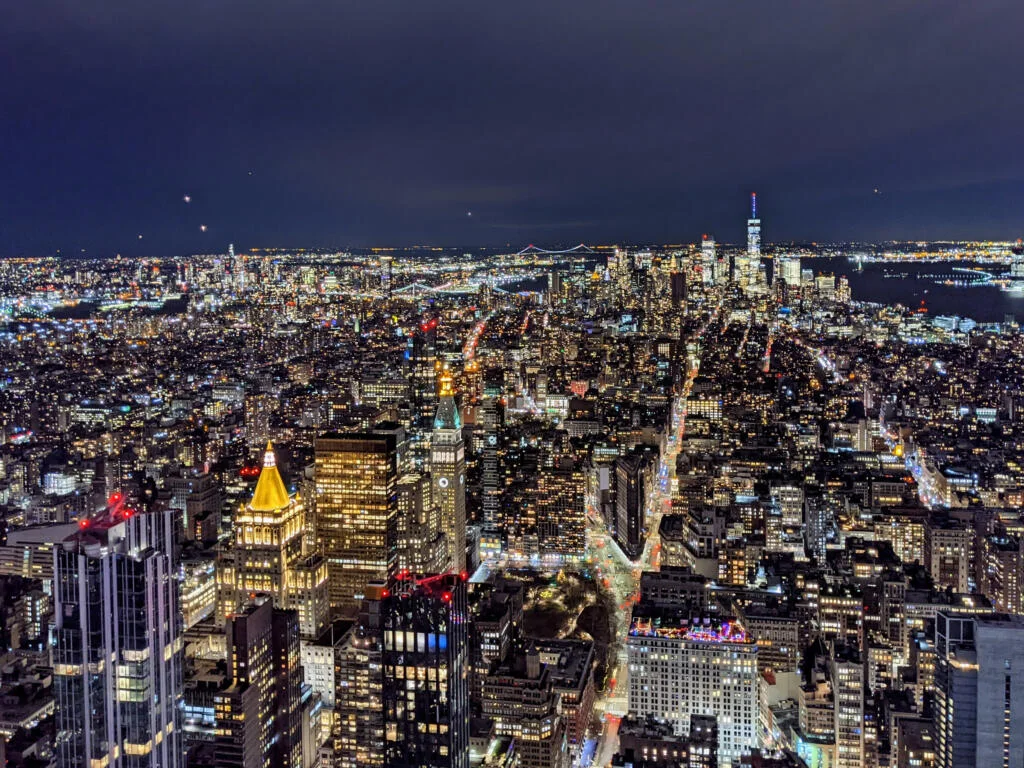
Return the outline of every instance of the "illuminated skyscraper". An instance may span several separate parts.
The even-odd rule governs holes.
[[[384,716],[382,696],[382,659],[383,639],[380,621],[381,600],[388,592],[382,585],[370,584],[367,589],[368,597],[362,604],[358,618],[346,634],[336,654],[336,684],[334,729],[334,768],[380,768],[384,761]]]
[[[243,291],[246,286],[246,279],[244,257],[235,253],[233,244],[229,244],[228,256],[231,266],[232,276],[236,290]]]
[[[398,513],[398,457],[395,434],[389,433],[326,434],[317,439],[315,445],[315,475],[318,538],[327,561],[329,598],[332,610],[352,615],[356,612],[370,582],[385,581],[395,573],[398,557],[397,517]]]
[[[860,768],[864,765],[865,751],[864,665],[856,645],[833,643],[830,669],[834,708],[834,728],[836,743],[836,752],[834,764],[837,768]]]
[[[402,477],[398,482],[399,510],[397,527],[398,543],[398,570],[420,575],[445,570],[449,555],[447,543],[441,528],[441,518],[439,505],[435,495],[431,476],[411,473]]]
[[[482,512],[481,555],[485,557],[500,554],[502,545],[501,494],[502,493],[500,455],[502,436],[503,412],[500,400],[503,393],[503,370],[499,368],[492,368],[485,371],[481,411],[484,436],[484,443],[481,453],[482,481]]]
[[[759,259],[761,254],[761,220],[758,218],[756,193],[751,193],[751,215],[747,222],[747,255]]]
[[[302,768],[301,711],[301,671],[299,655],[298,618],[296,612],[273,609],[271,601],[263,599],[247,606],[245,610],[229,619],[227,625],[227,658],[230,683],[215,696],[217,765],[248,768]]]
[[[460,573],[466,565],[465,454],[461,418],[456,404],[450,371],[444,370],[440,377],[439,393],[440,397],[431,440],[431,456],[430,467],[441,518],[441,529],[447,541],[450,567]]]
[[[237,612],[256,594],[270,595],[276,608],[297,610],[302,636],[312,638],[318,636],[326,625],[328,614],[327,569],[324,559],[316,552],[303,552],[303,503],[297,495],[289,495],[277,466],[272,444],[267,443],[263,466],[252,500],[235,515],[233,549],[222,558],[219,576],[222,618]]]
[[[174,768],[183,765],[180,708],[182,685],[181,614],[178,607],[177,580],[172,561],[173,523],[170,510],[134,513],[117,493],[103,514],[80,521],[80,530],[54,548],[55,644],[53,648],[56,764],[61,768],[88,766]]]
[[[393,257],[389,256],[382,256],[380,260],[381,276],[380,275],[381,289],[387,299],[391,299],[393,288]]]
[[[704,285],[710,285],[715,282],[716,274],[718,267],[716,257],[716,244],[714,238],[706,234],[702,236],[701,249],[701,269],[702,281]]]
[[[381,623],[383,635],[383,654],[384,768],[468,768],[470,708],[468,683],[469,665],[468,632],[469,617],[466,584],[458,575],[446,574],[410,582],[397,582],[393,593],[383,598],[381,604]]]
[[[776,280],[780,279],[784,280],[790,289],[797,290],[800,288],[802,279],[801,272],[801,261],[799,256],[782,256],[778,258],[776,271],[774,276]]]
[[[428,465],[430,453],[430,443],[432,426],[438,404],[438,390],[437,375],[439,364],[437,353],[437,341],[438,319],[434,317],[425,317],[409,336],[406,355],[412,400],[412,425],[411,436],[413,456],[417,469],[424,470]]]

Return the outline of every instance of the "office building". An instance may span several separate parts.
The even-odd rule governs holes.
[[[645,519],[646,513],[646,504],[643,471],[643,456],[637,453],[633,453],[615,460],[616,496],[614,538],[628,558],[636,560],[642,555],[646,539]]]
[[[55,643],[53,651],[56,728],[55,751],[59,768],[80,768],[84,766],[175,768],[183,765],[180,707],[182,688],[181,615],[178,604],[177,583],[172,557],[173,523],[170,510],[135,513],[117,493],[100,515],[80,519],[79,530],[54,548]]]
[[[228,682],[215,698],[217,766],[227,768],[302,768],[302,717],[298,617],[297,612],[275,609],[270,598],[263,597],[256,600],[228,620],[226,629],[227,645]]]
[[[951,768],[963,766],[1011,766],[1024,764],[1024,616],[1004,614],[969,616],[938,612],[935,623],[935,747],[937,768]]]
[[[468,626],[469,619],[466,584],[458,574],[443,574],[418,580],[397,581],[393,592],[382,597],[380,610],[383,639],[383,673],[382,690],[385,734],[384,751],[384,768],[468,768],[470,715],[468,684],[469,665]]]
[[[751,193],[751,215],[747,222],[747,255],[759,260],[761,253],[761,222],[757,212],[757,202],[756,193]]]
[[[430,469],[433,480],[433,488],[440,514],[441,527],[448,550],[447,566],[459,573],[466,568],[466,521],[465,446],[462,433],[462,421],[455,399],[451,373],[446,369],[439,375],[439,391],[440,401],[433,424],[430,452]]]
[[[320,553],[304,551],[303,532],[304,514],[303,501],[295,494],[289,494],[278,469],[272,445],[267,444],[263,465],[252,499],[235,514],[233,550],[222,558],[219,576],[222,620],[237,612],[256,594],[270,595],[276,608],[297,610],[302,637],[313,638],[319,636],[328,621],[327,565]]]
[[[863,768],[865,755],[865,681],[864,666],[856,645],[833,643],[830,666],[831,682],[834,710],[835,758],[834,765],[838,768]]]
[[[380,768],[384,763],[384,715],[382,691],[383,681],[383,637],[380,621],[381,600],[387,591],[381,584],[370,584],[367,591],[367,599],[363,601],[358,617],[346,633],[337,650],[334,701],[335,712],[332,732],[334,763],[335,768]]]
[[[398,480],[398,514],[397,525],[398,547],[398,571],[421,575],[443,571],[447,565],[449,556],[446,538],[442,532],[440,507],[435,497],[431,475],[411,473]]]
[[[394,434],[354,433],[349,434],[329,433],[315,441],[315,478],[318,538],[327,562],[329,599],[332,611],[352,616],[357,612],[369,583],[385,581],[395,573],[398,557],[397,519],[398,511],[398,460],[396,440]]]
[[[532,646],[524,654],[516,656],[510,663],[492,670],[482,681],[481,707],[483,716],[494,721],[497,734],[513,740],[517,761],[522,768],[567,768],[569,756],[567,748],[566,723],[561,712],[561,695],[554,687],[554,679],[548,665],[541,663],[540,652]]]

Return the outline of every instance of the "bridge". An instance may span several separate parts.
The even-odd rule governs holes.
[[[515,256],[534,255],[554,256],[555,255],[596,255],[596,252],[587,245],[581,243],[571,248],[559,250],[547,250],[531,244],[526,247],[515,254]]]

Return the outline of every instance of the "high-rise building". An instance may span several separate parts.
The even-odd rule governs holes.
[[[400,479],[398,485],[398,516],[397,525],[398,547],[398,571],[418,575],[435,573],[445,570],[449,556],[446,538],[442,532],[440,507],[435,498],[431,476],[411,472]]]
[[[219,575],[222,619],[240,610],[254,594],[270,595],[276,608],[297,610],[302,636],[309,638],[318,637],[327,624],[328,608],[327,564],[318,552],[304,552],[303,537],[304,512],[302,500],[295,494],[289,495],[278,468],[272,445],[268,443],[264,456],[263,467],[251,501],[240,509],[234,518],[234,538],[232,551],[223,558]]]
[[[381,290],[387,300],[392,298],[394,269],[394,260],[392,256],[385,255],[380,258],[380,267],[381,273],[380,278]]]
[[[503,415],[500,399],[504,393],[503,369],[491,368],[484,373],[483,398],[480,410],[483,424],[483,446],[481,452],[482,511],[481,556],[486,557],[500,554],[502,543],[501,496],[502,492],[500,456]]]
[[[936,585],[941,588],[949,588],[957,593],[966,594],[970,592],[970,573],[971,559],[975,546],[975,533],[974,528],[964,523],[946,518],[932,517],[927,522],[925,529],[924,553],[925,567],[929,570]]]
[[[856,644],[833,643],[830,663],[831,683],[834,706],[834,728],[836,748],[834,765],[838,768],[863,768],[865,756],[865,705],[864,667]]]
[[[383,674],[382,660],[383,638],[380,620],[381,599],[388,593],[384,586],[370,584],[367,591],[368,597],[362,604],[358,618],[346,634],[336,654],[336,673],[335,712],[333,732],[335,768],[382,768],[384,761],[384,715],[382,694]]]
[[[332,611],[354,615],[364,597],[368,583],[385,581],[395,573],[398,559],[397,517],[398,513],[398,457],[395,434],[354,433],[348,434],[328,433],[315,441],[315,477],[318,538],[327,561],[329,598]]]
[[[409,336],[406,355],[412,400],[412,424],[411,437],[413,456],[417,469],[424,470],[429,466],[431,431],[438,404],[438,391],[437,374],[440,365],[437,352],[437,334],[439,322],[436,317],[424,317]]]
[[[677,270],[673,270],[670,274],[670,282],[671,302],[672,308],[678,308],[684,304],[686,300],[686,276],[684,272]]]
[[[240,254],[236,255],[233,244],[229,244],[228,254],[228,258],[231,264],[231,270],[234,287],[240,292],[244,290],[246,286],[246,277],[244,257]]]
[[[705,286],[716,283],[718,267],[716,256],[716,244],[714,238],[706,234],[702,236],[701,249],[701,259],[700,264],[702,281]]]
[[[758,646],[737,623],[724,620],[698,620],[691,623],[675,612],[650,607],[641,602],[635,608],[626,643],[629,668],[629,712],[632,717],[644,718],[650,716],[671,722],[676,735],[688,736],[693,726],[692,715],[714,716],[718,724],[718,758],[720,766],[737,765],[741,756],[758,747],[760,689],[757,659]]]
[[[184,765],[179,704],[182,696],[181,621],[173,556],[173,522],[170,510],[134,513],[116,493],[102,514],[80,520],[78,531],[54,548],[55,643],[53,651],[56,728],[55,751],[59,768],[88,766],[173,768]]]
[[[561,562],[581,560],[585,554],[586,534],[586,516],[583,496],[580,491],[584,484],[583,472],[571,455],[555,456],[555,466],[541,471],[537,477],[536,512],[539,551],[542,559]]]
[[[628,558],[637,560],[643,552],[646,539],[645,522],[646,501],[644,495],[643,470],[643,457],[635,453],[615,459],[616,488],[616,502],[615,539]]]
[[[441,529],[444,534],[449,552],[448,563],[457,573],[466,568],[465,447],[462,432],[462,421],[455,401],[450,370],[443,370],[439,378],[439,389],[440,401],[434,421],[430,452],[430,468],[434,486],[434,494],[440,511]]]
[[[301,673],[299,650],[298,616],[296,612],[276,609],[268,598],[259,598],[227,621],[227,655],[229,682],[215,699],[216,725],[216,741],[223,749],[217,756],[217,766],[239,768],[302,768],[302,748]]]
[[[384,768],[469,768],[470,705],[468,687],[469,662],[468,633],[469,616],[466,583],[459,575],[444,574],[415,581],[396,581],[394,592],[383,597],[381,604],[381,626],[383,634],[383,674],[382,689],[385,733]]]
[[[776,262],[776,269],[774,275],[775,280],[783,279],[790,290],[797,290],[800,288],[802,280],[801,271],[802,270],[800,258],[798,256],[788,255],[779,257]]]
[[[756,193],[751,193],[751,215],[747,222],[747,254],[751,257],[760,258],[761,252],[761,222],[757,212],[757,202]]]
[[[1005,614],[968,616],[939,612],[935,624],[935,682],[936,768],[950,768],[964,766],[1011,766],[1024,765],[1024,616]]]

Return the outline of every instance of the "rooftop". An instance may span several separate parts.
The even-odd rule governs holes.
[[[264,456],[263,469],[259,477],[252,500],[249,505],[250,509],[261,512],[270,512],[289,506],[289,497],[288,493],[276,464],[272,443],[268,442]]]

